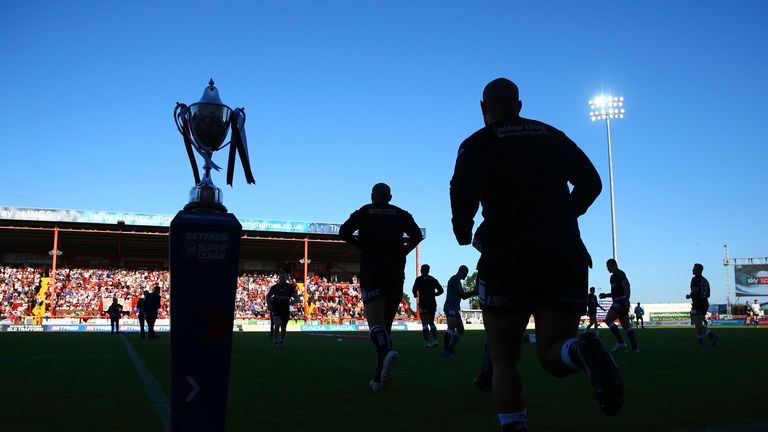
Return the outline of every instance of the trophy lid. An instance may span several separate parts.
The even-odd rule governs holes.
[[[218,90],[215,86],[214,81],[210,78],[208,87],[205,88],[202,97],[198,103],[216,104],[220,105],[224,105],[220,98]]]

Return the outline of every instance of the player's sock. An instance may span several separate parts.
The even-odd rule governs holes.
[[[617,341],[617,343],[622,344],[624,343],[623,339],[619,331],[618,326],[614,323],[612,323],[609,328],[610,328],[611,333],[613,334]]]
[[[423,324],[422,327],[422,332],[424,341],[428,343],[430,340],[430,336],[429,327],[427,324]]]
[[[452,340],[451,340],[449,348],[449,352],[453,353],[455,349],[455,347],[462,335],[458,332],[454,332]]]
[[[432,323],[429,323],[430,332],[431,336],[431,340],[436,342],[437,340],[437,329],[435,324],[433,323],[435,322],[430,322]]]
[[[490,377],[492,376],[492,364],[491,349],[489,343],[486,342],[484,349],[482,365],[480,374]]]
[[[576,348],[577,338],[572,338],[565,341],[561,347],[560,356],[561,361],[568,367],[573,370],[577,370],[581,369],[580,361],[576,352]]]
[[[703,344],[703,336],[704,335],[700,334],[698,335],[697,336],[697,345],[702,346]]]
[[[522,431],[527,430],[527,409],[518,412],[510,413],[499,413],[498,417],[503,431]]]
[[[394,350],[393,340],[391,330],[387,332],[387,337],[388,347],[389,351]]]
[[[630,345],[632,350],[636,350],[638,347],[638,345],[635,332],[635,328],[631,327],[625,331],[627,331],[627,334],[630,341]]]
[[[444,349],[442,349],[446,352],[448,352],[451,342],[453,334],[453,331],[450,329],[448,329],[445,334],[444,337]]]
[[[383,368],[383,362],[384,358],[389,351],[389,347],[387,335],[383,327],[379,325],[377,325],[370,328],[370,337],[376,349],[377,357],[377,362],[376,371],[372,382],[381,382],[381,375]]]

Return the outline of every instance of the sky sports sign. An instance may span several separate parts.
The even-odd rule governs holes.
[[[768,264],[751,264],[747,265],[735,265],[735,291],[737,297],[768,296]]]

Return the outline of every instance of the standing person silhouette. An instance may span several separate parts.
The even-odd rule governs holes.
[[[155,285],[152,292],[146,296],[144,304],[144,311],[148,330],[147,335],[148,339],[158,339],[154,329],[155,323],[157,319],[159,309],[161,305],[160,293],[160,289],[159,285]]]
[[[527,430],[527,412],[522,379],[518,366],[523,336],[531,315],[535,317],[537,354],[542,367],[552,375],[562,377],[583,369],[591,381],[596,397],[605,413],[613,416],[621,409],[623,386],[616,363],[592,332],[584,333],[576,339],[580,317],[586,306],[588,275],[591,259],[581,239],[577,218],[584,214],[600,193],[602,186],[598,173],[583,151],[562,132],[545,123],[520,117],[522,105],[517,86],[509,80],[499,77],[484,88],[481,105],[485,126],[466,139],[459,148],[450,188],[453,230],[459,245],[472,245],[474,216],[482,203],[482,231],[474,242],[482,253],[477,267],[479,298],[491,352],[493,373],[492,388],[502,430]]]
[[[369,385],[374,392],[380,391],[392,380],[392,372],[399,355],[393,350],[391,332],[392,323],[402,300],[405,272],[406,256],[414,249],[423,238],[421,231],[411,215],[406,211],[388,203],[392,200],[390,187],[383,183],[378,183],[372,187],[371,202],[352,213],[348,220],[339,229],[339,236],[350,244],[361,249],[360,274],[360,283],[364,307],[372,342],[376,348],[377,364],[374,376]]]
[[[429,275],[430,267],[427,263],[420,266],[421,274],[414,282],[412,293],[418,300],[419,315],[422,323],[422,331],[424,342],[423,348],[434,347],[438,345],[437,338],[437,330],[434,321],[437,305],[435,297],[443,294],[444,290],[438,281],[433,276]]]

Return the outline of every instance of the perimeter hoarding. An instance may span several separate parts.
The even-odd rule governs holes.
[[[768,264],[748,264],[744,265],[735,265],[735,292],[737,297],[768,296]]]

